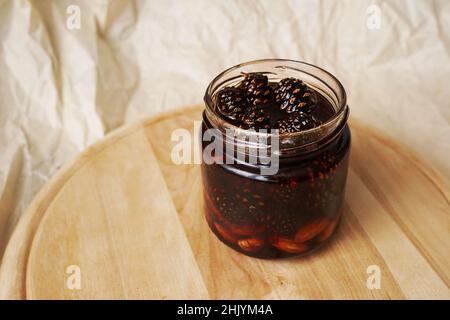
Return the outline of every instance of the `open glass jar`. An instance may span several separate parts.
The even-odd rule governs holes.
[[[205,215],[210,228],[219,239],[230,247],[246,255],[261,258],[278,258],[302,255],[318,247],[331,237],[340,221],[345,190],[350,146],[350,132],[347,121],[349,111],[346,101],[346,94],[340,82],[328,72],[310,64],[290,60],[272,59],[252,61],[227,69],[216,77],[207,88],[204,99],[206,107],[203,113],[202,131],[202,148],[203,152],[202,173]],[[320,125],[311,129],[293,133],[261,132],[240,129],[221,117],[214,108],[214,95],[225,86],[234,86],[242,80],[242,72],[247,73],[258,72],[263,73],[273,82],[289,77],[300,79],[328,101],[333,110],[332,115]],[[222,147],[223,152],[210,148],[212,140]],[[256,154],[258,159],[257,163],[248,160]],[[211,139],[211,129],[218,133]],[[231,131],[235,137],[229,139]]]

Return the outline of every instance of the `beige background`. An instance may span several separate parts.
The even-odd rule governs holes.
[[[244,61],[261,58],[288,58],[306,61],[326,68],[340,79],[347,90],[352,116],[380,129],[409,146],[448,178],[450,174],[450,1],[193,1],[30,1],[0,0],[0,256],[21,213],[39,189],[60,166],[113,129],[165,110],[202,102],[203,93],[211,78],[225,68]],[[67,26],[67,7],[73,4],[78,5],[81,13],[80,29],[70,30]],[[381,22],[380,29],[368,29],[367,18],[374,18],[370,4],[378,4]]]

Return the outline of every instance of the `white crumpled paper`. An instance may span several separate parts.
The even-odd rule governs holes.
[[[191,0],[187,1],[122,1],[0,0],[0,256],[20,216],[35,194],[60,166],[113,129],[165,110],[200,103],[208,82],[223,69],[244,61],[262,58],[286,58],[306,61],[323,67],[335,74],[343,83],[347,91],[352,116],[381,129],[391,136],[409,146],[446,176],[450,177],[450,1],[349,1],[224,1]]]

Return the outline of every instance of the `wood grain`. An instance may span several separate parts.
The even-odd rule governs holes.
[[[89,298],[168,298],[341,299],[365,298],[369,299],[450,298],[449,283],[450,260],[447,253],[450,242],[450,217],[449,190],[442,178],[408,151],[385,137],[355,122],[351,123],[353,140],[349,179],[343,218],[339,230],[328,245],[306,257],[280,261],[267,261],[250,258],[237,253],[225,246],[213,236],[202,216],[201,182],[198,165],[176,165],[171,161],[170,150],[174,143],[170,138],[173,129],[185,128],[193,132],[193,120],[200,120],[200,108],[193,108],[152,119],[115,133],[89,149],[56,176],[40,193],[24,215],[9,244],[0,271],[0,298],[58,299]],[[82,290],[69,290],[66,285],[67,275],[64,269],[73,264],[81,266]],[[382,273],[381,289],[371,290],[366,287],[369,265],[377,265]]]
[[[374,202],[380,205],[379,211],[387,212],[407,237],[427,260],[431,266],[448,286],[450,285],[450,256],[449,252],[450,244],[450,195],[444,181],[431,170],[425,166],[412,154],[408,150],[384,137],[354,124],[355,133],[353,137],[354,144],[360,146],[352,151],[352,160],[351,166],[367,187],[374,198]],[[368,150],[381,150],[374,154]],[[362,132],[368,132],[363,137]]]
[[[151,147],[143,130],[139,130],[92,157],[92,161],[85,164],[64,186],[50,206],[34,238],[27,270],[27,297],[32,299],[73,298],[95,298],[158,299],[190,297],[198,299],[207,298],[208,294],[171,200]],[[76,265],[80,267],[83,283],[81,290],[69,290],[65,284],[64,272],[69,265]],[[131,163],[128,159],[134,159]]]

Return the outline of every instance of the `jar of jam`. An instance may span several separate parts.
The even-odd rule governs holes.
[[[201,143],[203,152],[202,171],[205,216],[211,230],[226,245],[246,255],[261,258],[279,258],[297,256],[310,252],[323,244],[332,236],[340,221],[345,190],[350,146],[350,132],[347,122],[349,111],[343,86],[333,75],[318,67],[299,61],[273,59],[247,62],[228,69],[220,74],[209,84],[204,97],[206,106],[203,115]]]

